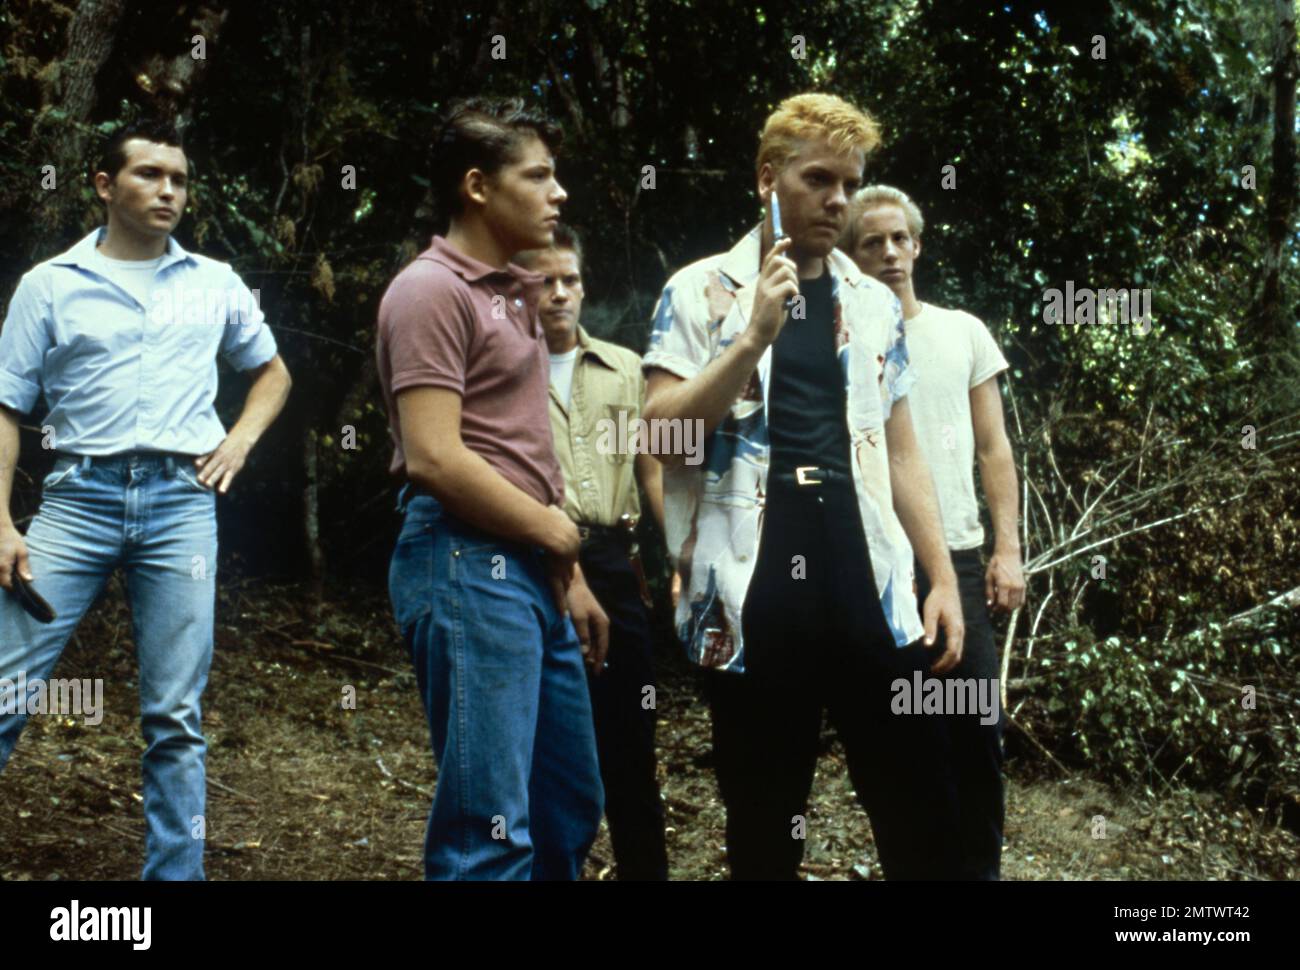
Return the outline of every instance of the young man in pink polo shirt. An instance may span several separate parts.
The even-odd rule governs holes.
[[[548,352],[537,313],[542,278],[509,264],[516,252],[550,245],[566,194],[556,179],[552,147],[559,141],[556,128],[517,100],[473,99],[452,107],[435,145],[434,192],[440,211],[450,216],[449,230],[393,279],[380,305],[377,344],[379,372],[395,449],[390,471],[405,482],[398,504],[406,516],[391,563],[389,581],[395,616],[412,657],[440,772],[426,835],[425,866],[427,879],[575,879],[598,830],[603,797],[583,663],[598,671],[607,647],[608,621],[578,570],[579,532],[563,509],[564,486],[548,418]]]

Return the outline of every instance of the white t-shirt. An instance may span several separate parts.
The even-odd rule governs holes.
[[[951,550],[978,548],[983,544],[984,532],[980,522],[973,475],[975,448],[969,390],[1008,368],[1006,360],[981,320],[968,313],[922,304],[921,313],[903,323],[909,358],[918,378],[907,395],[918,442],[931,468],[939,502],[946,540]]]
[[[570,403],[572,379],[575,363],[579,348],[576,346],[568,352],[560,354],[550,354],[550,382],[555,387],[558,397],[567,410]]]
[[[95,250],[95,267],[100,273],[135,297],[147,311],[153,306],[154,300],[152,295],[154,275],[165,257],[161,256],[150,260],[122,260],[110,258]]]

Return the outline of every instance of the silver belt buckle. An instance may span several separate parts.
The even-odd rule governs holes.
[[[797,483],[801,486],[808,485],[817,485],[822,484],[821,478],[811,478],[808,474],[820,470],[815,466],[799,466],[795,471]]]

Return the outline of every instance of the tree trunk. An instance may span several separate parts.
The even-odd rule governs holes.
[[[206,73],[220,32],[229,14],[225,3],[211,3],[199,4],[187,23],[183,49],[173,56],[157,54],[150,58],[145,69],[137,72],[137,81],[148,93],[158,95],[157,111],[174,115],[182,128],[190,123],[193,107],[193,93]],[[193,38],[197,36],[204,38],[203,57],[195,58]]]
[[[96,103],[96,77],[112,52],[124,9],[124,0],[82,0],[68,24],[66,49],[62,58],[41,74],[42,110],[32,134],[34,144],[41,145],[55,169],[59,193],[51,199],[47,190],[39,189],[34,208],[37,213],[30,257],[44,258],[58,234],[68,209],[76,204],[77,194],[67,189],[76,185],[84,166],[87,139],[86,124]]]
[[[309,607],[314,617],[323,603],[323,582],[325,566],[324,556],[320,541],[318,468],[318,437],[315,429],[308,429],[304,439],[304,466],[306,474],[303,509],[304,519],[304,531],[309,559],[311,599]]]
[[[336,412],[332,434],[340,433],[340,429],[363,410],[365,403],[378,395],[378,371],[377,360],[373,354],[368,354],[364,360],[359,375],[343,398]]]
[[[124,11],[124,0],[82,0],[68,24],[66,50],[57,70],[46,74],[42,84],[42,108],[60,107],[69,122],[84,123],[95,103],[96,97],[95,78],[112,51],[117,29]]]
[[[1274,0],[1275,20],[1272,72],[1274,130],[1271,171],[1266,210],[1267,241],[1264,258],[1262,284],[1254,315],[1260,345],[1289,336],[1291,326],[1286,313],[1281,286],[1281,272],[1297,200],[1297,184],[1300,178],[1297,168],[1297,149],[1295,132],[1297,79],[1297,33],[1293,0]]]

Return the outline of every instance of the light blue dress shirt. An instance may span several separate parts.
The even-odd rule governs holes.
[[[22,278],[13,296],[0,337],[0,403],[21,415],[31,412],[43,392],[50,410],[45,424],[54,429],[50,445],[61,452],[97,456],[140,450],[203,454],[217,448],[226,433],[213,407],[218,387],[218,353],[237,370],[253,369],[274,359],[278,348],[255,298],[229,265],[186,251],[172,239],[153,277],[146,304],[104,274],[107,268],[95,250],[105,230],[101,227],[63,254],[37,265]]]

